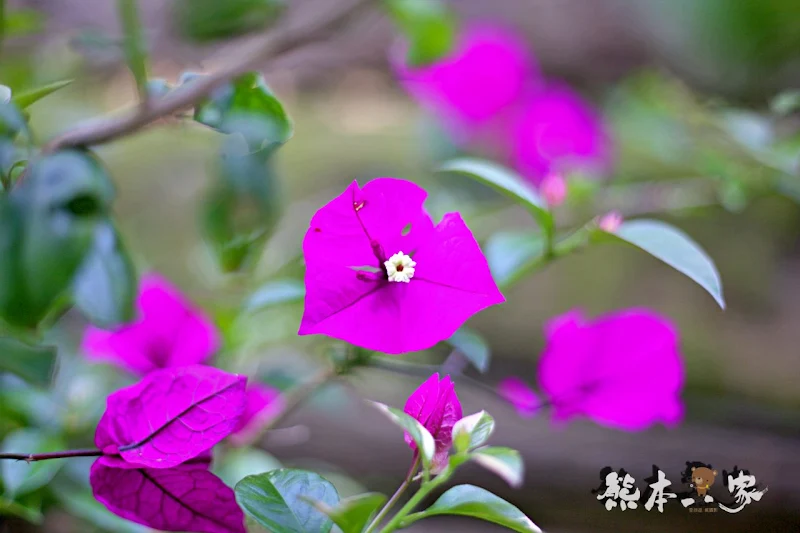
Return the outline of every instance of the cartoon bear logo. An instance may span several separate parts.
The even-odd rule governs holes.
[[[691,477],[692,485],[700,497],[705,497],[705,496],[710,488],[714,483],[717,475],[717,471],[706,467],[691,467]]]

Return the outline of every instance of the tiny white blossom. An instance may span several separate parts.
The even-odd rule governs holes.
[[[389,282],[401,282],[408,283],[413,276],[415,271],[416,262],[413,261],[411,257],[400,251],[393,255],[387,261],[383,262],[387,272]]]

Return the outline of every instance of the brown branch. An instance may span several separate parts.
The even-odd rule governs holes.
[[[98,457],[104,455],[102,450],[93,449],[91,450],[73,450],[35,454],[13,453],[4,453],[0,454],[0,460],[5,459],[24,461],[29,463],[46,460],[79,457]]]
[[[122,116],[99,119],[67,131],[57,136],[44,146],[43,152],[51,152],[65,148],[102,144],[134,132],[163,117],[175,114],[181,110],[192,106],[232,79],[256,67],[260,62],[270,60],[306,44],[325,39],[339,26],[362,9],[371,4],[371,0],[341,0],[341,9],[327,10],[313,20],[291,23],[270,33],[256,37],[227,61],[217,72],[194,80],[168,94],[163,98],[138,107]],[[311,3],[317,5],[317,12],[321,1]]]

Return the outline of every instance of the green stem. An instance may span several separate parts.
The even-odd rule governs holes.
[[[124,49],[128,65],[134,77],[141,102],[146,102],[148,97],[147,86],[147,55],[137,0],[117,0],[119,14],[124,33]]]
[[[377,528],[388,513],[393,507],[408,488],[420,463],[420,459],[418,455],[412,463],[412,465],[408,473],[403,482],[371,523],[364,533],[372,533]]]
[[[387,524],[381,531],[381,533],[390,533],[405,525],[404,522],[406,518],[422,501],[429,493],[447,481],[453,472],[449,465],[443,472],[429,481],[425,482],[420,488]]]

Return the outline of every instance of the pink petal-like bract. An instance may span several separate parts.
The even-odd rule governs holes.
[[[629,309],[588,321],[576,310],[552,320],[546,328],[547,344],[539,365],[539,386],[553,404],[555,420],[565,421],[576,416],[585,416],[600,424],[630,431],[638,431],[656,423],[674,425],[682,419],[683,409],[680,396],[684,378],[683,366],[679,351],[677,330],[670,321],[646,309]]]
[[[218,348],[220,343],[219,334],[211,321],[166,280],[154,273],[142,277],[136,306],[139,315],[136,321],[112,331],[107,331],[91,326],[86,329],[81,349],[90,359],[112,363],[134,373],[142,375],[157,369],[198,364],[207,360]]]
[[[275,416],[282,412],[285,404],[282,394],[278,389],[262,384],[251,384],[246,391],[246,406],[244,412],[237,425],[229,437],[229,441],[235,446],[243,446],[252,443]]]
[[[229,435],[239,422],[246,405],[246,377],[230,374],[211,367],[194,365],[189,367],[169,368],[150,373],[137,384],[115,392],[108,397],[106,410],[98,424],[95,436],[95,445],[109,456],[100,458],[108,465],[122,467],[118,455],[131,467],[170,468],[206,452],[222,439]]]
[[[541,401],[534,391],[521,379],[514,377],[509,377],[502,380],[498,386],[498,394],[514,406],[520,416],[526,418],[532,417],[541,407]]]
[[[575,92],[563,85],[554,84],[528,93],[521,102],[519,110],[513,120],[512,137],[513,153],[512,157],[515,168],[528,179],[538,184],[550,173],[567,173],[581,171],[590,174],[601,174],[607,172],[611,164],[612,152],[610,137],[599,114]]]
[[[129,469],[112,468],[99,460],[93,464],[90,473],[90,482],[95,498],[115,514],[129,520],[157,530],[166,531],[200,533],[245,533],[244,516],[235,499],[234,491],[201,464],[184,464],[166,469],[151,469],[147,468]]]
[[[465,28],[461,33],[459,42],[454,51],[446,58],[432,65],[416,68],[405,65],[405,58],[398,53],[392,58],[397,77],[409,93],[424,107],[442,119],[456,138],[463,137],[475,128],[486,124],[515,103],[528,83],[538,79],[538,69],[533,58],[528,52],[526,43],[512,32],[502,27],[480,25]]]
[[[426,349],[449,337],[472,315],[504,300],[492,277],[486,260],[471,232],[457,213],[446,214],[436,227],[422,205],[428,193],[414,183],[392,178],[376,178],[360,188],[355,181],[340,195],[319,210],[313,217],[303,242],[303,250],[306,264],[305,285],[305,307],[299,334],[324,334],[367,349],[396,354]],[[407,282],[390,281],[384,262],[399,252],[409,255],[416,264],[413,277]]]
[[[404,412],[417,420],[426,427],[434,438],[436,445],[436,449],[433,464],[434,472],[444,466],[450,449],[452,445],[452,433],[455,423],[462,418],[462,408],[455,391],[455,385],[449,376],[444,376],[440,381],[439,374],[435,373],[431,376],[412,393],[405,404]],[[412,449],[416,450],[416,445],[410,435],[406,432],[405,441]]]

